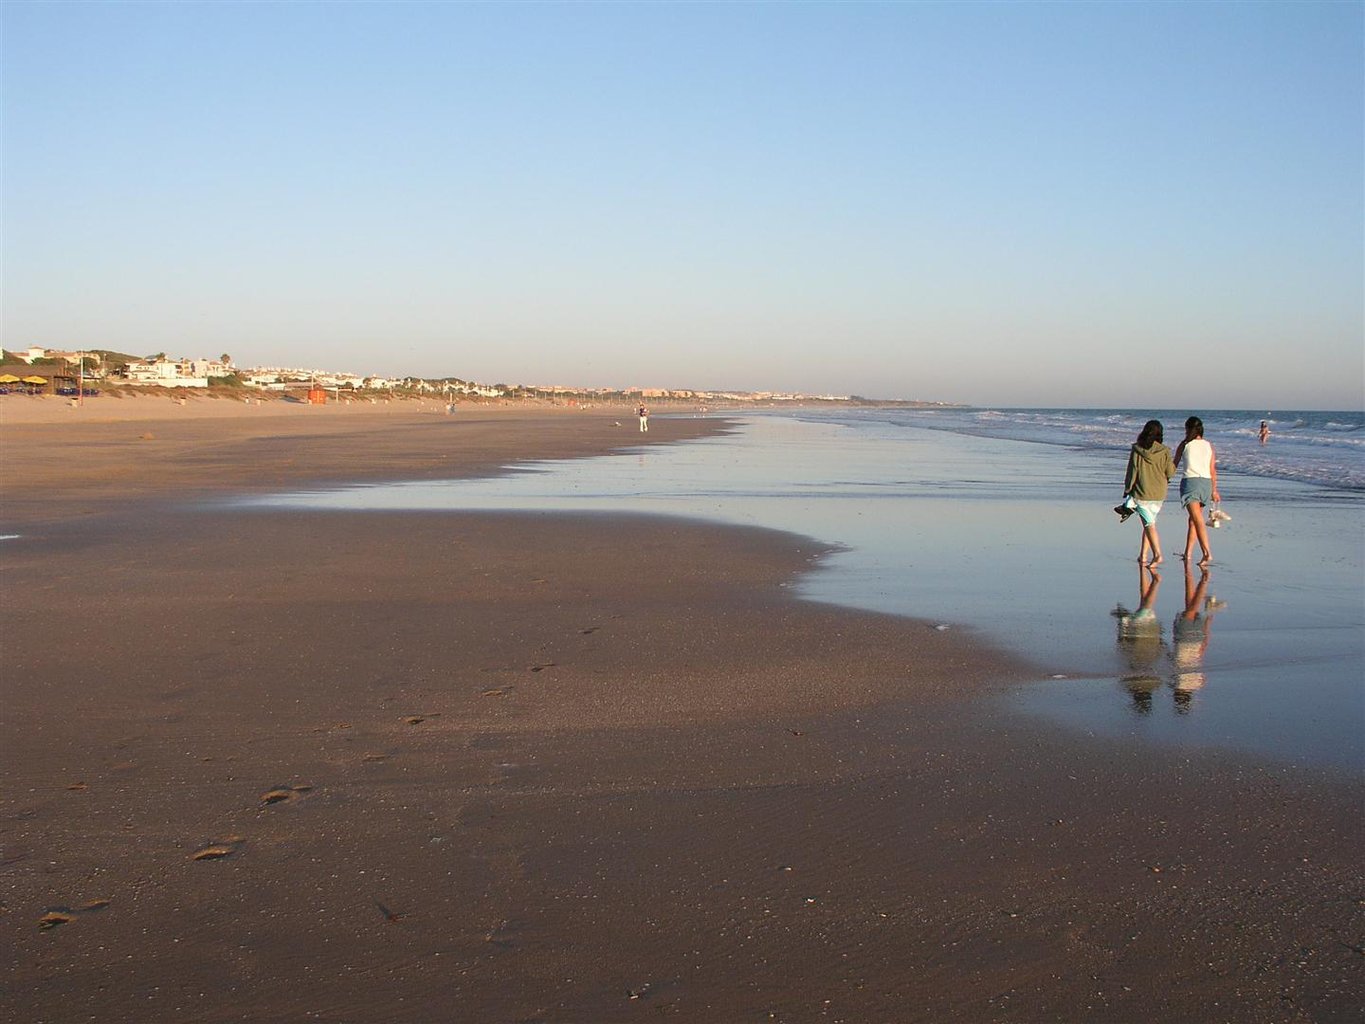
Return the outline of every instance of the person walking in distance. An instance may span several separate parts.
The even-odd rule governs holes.
[[[1135,511],[1144,525],[1138,561],[1149,566],[1159,565],[1163,559],[1156,527],[1156,519],[1167,494],[1169,482],[1175,471],[1171,452],[1163,443],[1163,427],[1159,420],[1152,419],[1145,424],[1130,450],[1124,481],[1124,503],[1114,508],[1122,521]]]
[[[642,404],[638,407],[639,426],[640,432],[648,432],[648,422],[649,412],[646,406]]]
[[[1213,447],[1204,437],[1204,426],[1200,417],[1192,416],[1186,420],[1185,437],[1177,447],[1174,458],[1177,465],[1183,461],[1184,468],[1180,486],[1181,503],[1187,513],[1188,523],[1184,554],[1185,561],[1189,563],[1196,540],[1200,547],[1202,556],[1198,564],[1202,566],[1211,564],[1213,560],[1204,519],[1204,507],[1211,501],[1215,503],[1221,501],[1217,483],[1216,457]]]

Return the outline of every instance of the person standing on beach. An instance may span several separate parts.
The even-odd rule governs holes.
[[[1113,510],[1120,515],[1120,521],[1125,521],[1135,510],[1143,524],[1143,530],[1138,561],[1149,566],[1159,565],[1163,560],[1156,524],[1156,519],[1166,497],[1170,480],[1176,471],[1170,450],[1162,443],[1164,432],[1162,424],[1154,419],[1147,422],[1131,447],[1125,474],[1124,490],[1125,501]]]
[[[649,412],[646,406],[642,405],[638,408],[639,428],[641,432],[648,432],[648,420]]]
[[[1174,460],[1178,466],[1184,459],[1184,469],[1180,486],[1181,501],[1189,519],[1183,558],[1188,564],[1196,539],[1201,549],[1202,556],[1198,564],[1204,566],[1213,562],[1204,519],[1204,507],[1211,501],[1215,503],[1221,501],[1217,483],[1216,457],[1213,447],[1204,437],[1204,426],[1200,417],[1192,416],[1185,421],[1185,437],[1176,449]]]

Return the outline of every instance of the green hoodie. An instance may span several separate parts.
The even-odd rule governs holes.
[[[1124,491],[1125,495],[1131,494],[1136,500],[1161,501],[1166,498],[1169,481],[1176,471],[1170,450],[1159,442],[1154,442],[1150,448],[1144,449],[1135,444],[1131,448],[1125,476]]]

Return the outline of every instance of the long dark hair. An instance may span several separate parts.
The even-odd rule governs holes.
[[[1163,426],[1160,421],[1154,419],[1147,421],[1137,439],[1136,444],[1139,448],[1149,449],[1153,443],[1161,443],[1164,438]]]
[[[1201,419],[1196,416],[1190,416],[1185,422],[1185,441],[1193,440],[1204,436],[1204,425]]]

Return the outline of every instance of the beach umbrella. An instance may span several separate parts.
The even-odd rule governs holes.
[[[38,385],[44,385],[50,382],[46,378],[34,375],[22,378],[23,383]]]
[[[19,383],[21,379],[16,375],[5,373],[7,374],[0,374],[0,384],[4,384]]]

